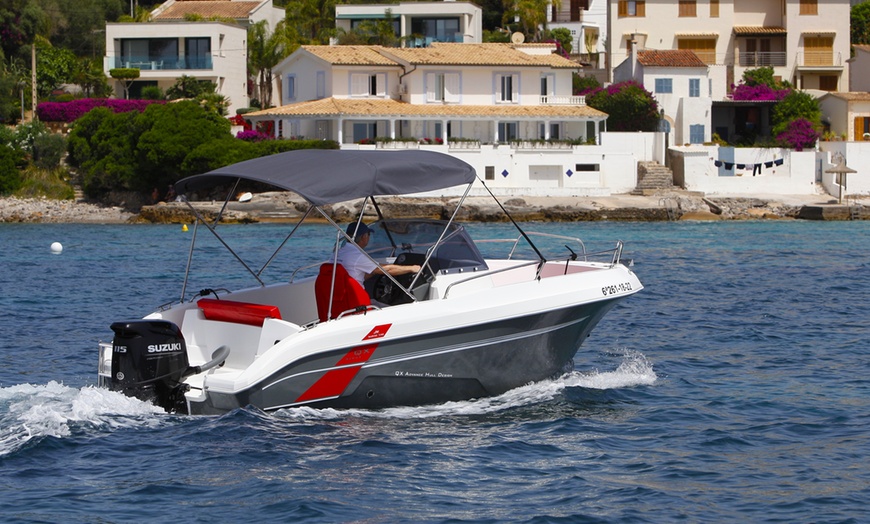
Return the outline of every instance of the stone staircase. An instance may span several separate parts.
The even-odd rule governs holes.
[[[668,168],[654,161],[649,162],[638,162],[637,169],[639,182],[635,189],[629,193],[633,195],[651,195],[663,190],[673,189],[673,172]]]

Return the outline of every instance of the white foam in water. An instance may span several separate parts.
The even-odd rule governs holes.
[[[148,416],[145,423],[159,423],[159,418],[149,416],[164,412],[161,408],[102,388],[86,387],[78,389],[69,387],[54,381],[44,385],[23,384],[0,389],[0,457],[20,448],[32,439],[46,436],[61,437],[71,436],[71,424],[84,424],[97,428],[112,429],[128,426],[142,426],[144,416]]]
[[[634,351],[627,351],[622,354],[623,359],[615,371],[571,372],[555,379],[538,382],[517,388],[498,396],[467,401],[451,402],[432,406],[391,408],[378,411],[356,410],[316,409],[304,407],[281,410],[281,416],[287,418],[329,420],[357,416],[396,418],[430,418],[444,416],[467,415],[478,415],[497,412],[523,406],[549,401],[557,397],[565,388],[578,387],[603,390],[627,388],[655,383],[657,378],[652,365],[642,353]]]

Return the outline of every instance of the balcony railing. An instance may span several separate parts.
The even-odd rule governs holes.
[[[540,105],[586,105],[585,96],[565,96],[545,95],[540,96]]]
[[[810,67],[823,67],[827,66],[834,67],[842,67],[842,61],[841,54],[830,51],[806,51],[808,52],[798,53],[796,62],[799,66]]]
[[[741,52],[738,57],[738,64],[742,67],[782,67],[786,66],[786,52]]]
[[[207,55],[203,56],[175,57],[121,56],[123,57],[113,57],[107,58],[111,68],[136,68],[142,70],[211,70],[213,67],[212,56]]]

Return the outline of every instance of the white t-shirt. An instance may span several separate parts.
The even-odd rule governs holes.
[[[337,261],[343,266],[350,276],[363,285],[366,275],[372,272],[377,266],[368,257],[363,254],[362,250],[354,244],[347,243],[339,249]]]

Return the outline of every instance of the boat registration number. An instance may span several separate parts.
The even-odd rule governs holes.
[[[624,282],[614,285],[606,286],[602,287],[602,292],[604,296],[614,295],[622,292],[631,291],[632,287],[630,282]]]

